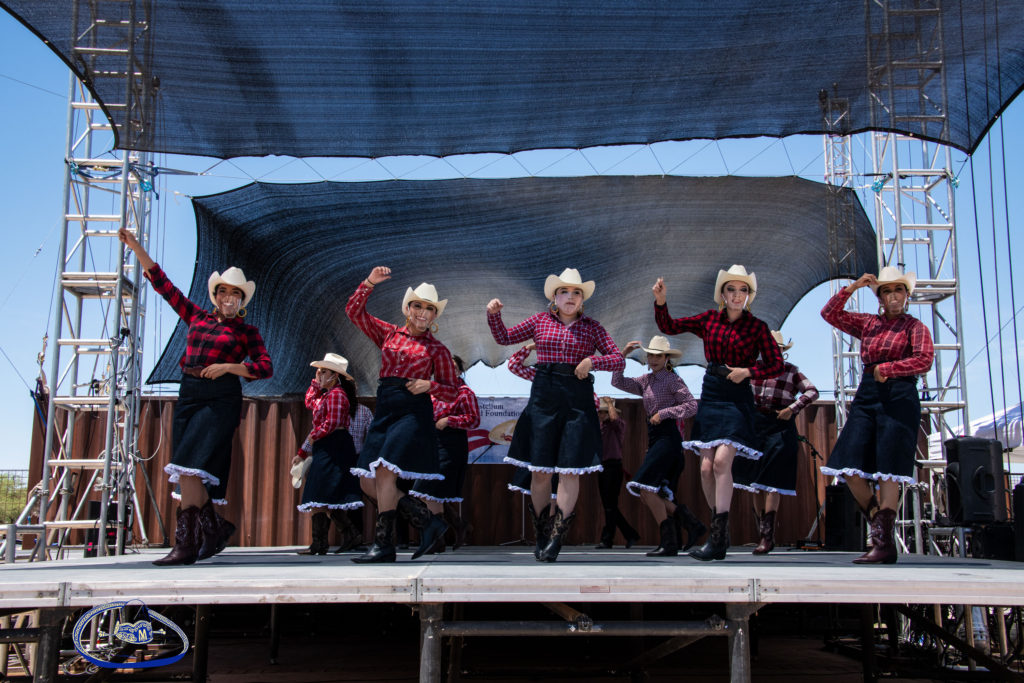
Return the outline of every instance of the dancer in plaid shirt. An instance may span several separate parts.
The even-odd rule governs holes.
[[[818,389],[792,364],[785,361],[783,373],[771,379],[750,380],[758,413],[755,420],[756,431],[764,455],[757,461],[741,458],[734,461],[733,474],[735,486],[752,492],[760,540],[752,554],[759,555],[766,554],[774,548],[775,519],[782,495],[796,496],[798,437],[795,424],[795,416],[818,397]],[[786,344],[780,331],[772,331],[772,335],[782,353],[792,347],[792,342]]]
[[[729,545],[728,522],[733,489],[732,464],[737,455],[753,459],[761,458],[754,430],[755,409],[749,380],[772,377],[780,373],[783,367],[782,356],[765,323],[749,313],[749,307],[756,295],[756,277],[741,265],[733,265],[727,270],[719,270],[713,297],[719,308],[686,318],[672,319],[668,313],[664,280],[660,277],[653,287],[655,299],[655,319],[660,330],[668,335],[690,332],[702,338],[708,366],[703,382],[700,402],[690,439],[682,445],[697,451],[701,454],[701,479],[704,495],[713,512],[710,537],[704,546],[689,553],[692,557],[705,561],[724,559]]]
[[[906,313],[917,276],[886,265],[877,276],[866,273],[832,297],[822,310],[822,317],[833,326],[859,339],[864,373],[845,423],[826,465],[820,468],[823,473],[844,479],[870,523],[872,548],[853,562],[863,564],[892,564],[898,559],[894,533],[900,482],[914,483],[915,458],[921,411],[917,377],[928,372],[934,360],[934,349],[930,333],[923,323]],[[865,286],[871,287],[880,302],[878,315],[845,311],[844,307],[853,292]]]
[[[175,546],[168,555],[154,562],[157,566],[190,564],[222,551],[236,527],[217,513],[212,504],[225,504],[231,457],[231,441],[241,418],[242,395],[239,377],[250,380],[270,377],[274,369],[258,329],[243,322],[246,307],[255,292],[255,282],[247,281],[241,269],[231,267],[223,273],[213,272],[208,281],[209,297],[215,307],[213,312],[206,311],[187,299],[169,280],[131,232],[121,227],[118,238],[134,253],[145,276],[160,295],[164,297],[187,326],[186,350],[180,362],[182,374],[179,396],[174,408],[171,461],[165,468],[171,482],[179,484],[181,505],[177,513]]]
[[[378,510],[374,544],[366,553],[352,559],[358,563],[395,562],[396,551],[392,538],[398,513],[420,531],[420,544],[411,559],[418,558],[432,547],[447,529],[447,525],[432,514],[423,502],[409,495],[399,495],[398,478],[413,480],[445,478],[440,472],[431,397],[454,403],[458,395],[456,369],[449,350],[431,334],[447,303],[440,299],[434,286],[424,282],[415,289],[407,288],[402,307],[406,322],[401,327],[376,318],[366,311],[367,299],[377,285],[392,278],[390,268],[378,265],[357,288],[347,303],[346,312],[351,321],[381,349],[382,364],[377,394],[377,410],[353,473],[363,478],[363,491],[376,499]]]
[[[299,555],[325,555],[328,549],[328,537],[331,519],[335,522],[342,537],[342,543],[335,552],[349,550],[361,543],[362,537],[348,516],[347,511],[363,508],[359,480],[349,471],[356,464],[357,456],[349,427],[358,405],[355,381],[347,372],[349,360],[337,354],[329,353],[321,360],[310,363],[317,371],[305,395],[305,406],[312,411],[312,428],[292,462],[292,466],[310,456],[313,460],[306,475],[301,502],[296,508],[301,512],[312,512],[312,544]]]
[[[532,337],[536,344],[538,363],[529,401],[517,423],[506,461],[532,472],[530,489],[537,543],[535,555],[539,561],[554,562],[574,518],[574,510],[579,491],[579,475],[600,470],[600,429],[593,403],[593,381],[590,370],[619,370],[625,365],[618,349],[599,322],[583,314],[584,301],[593,294],[594,281],[583,282],[577,270],[567,268],[559,275],[550,275],[545,282],[544,293],[550,304],[548,311],[536,314],[511,328],[506,328],[501,317],[502,301],[494,298],[487,306],[488,323],[495,341],[503,345],[518,344]],[[550,534],[546,535],[551,476],[557,472],[560,476],[556,510]]]

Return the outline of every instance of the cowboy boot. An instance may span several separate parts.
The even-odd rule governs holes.
[[[887,509],[879,509],[872,521],[872,534],[875,539],[870,551],[852,561],[857,564],[891,564],[896,563],[898,555],[895,539],[895,525],[897,514],[895,510]]]
[[[225,548],[228,540],[235,531],[235,526],[217,513],[211,500],[207,499],[206,503],[199,509],[199,518],[201,533],[201,545],[198,552],[197,560],[204,560],[217,554]]]
[[[420,532],[420,545],[412,555],[412,559],[417,559],[433,547],[439,538],[443,537],[449,527],[440,515],[434,516],[424,503],[413,496],[406,495],[398,500],[397,510],[409,523]]]
[[[550,537],[548,543],[541,552],[538,561],[547,562],[555,562],[562,546],[562,544],[575,518],[575,513],[566,516],[561,509],[556,507],[556,512],[552,522]]]
[[[677,527],[676,522],[673,516],[669,516],[659,524],[659,528],[661,541],[659,546],[652,551],[647,552],[646,555],[652,557],[677,556],[679,548],[677,538]]]
[[[541,553],[548,543],[551,532],[552,519],[550,515],[549,507],[545,506],[539,514],[534,509],[532,505],[529,508],[532,518],[535,534],[535,548],[534,553],[535,557],[539,562]]]
[[[601,532],[599,542],[594,549],[612,549],[615,531],[614,509],[610,508],[604,508],[605,522]]]
[[[720,560],[725,559],[729,545],[729,533],[728,529],[729,519],[729,511],[714,514],[711,521],[711,528],[708,540],[701,548],[690,551],[689,555],[694,558],[703,561]]]
[[[752,553],[756,555],[763,555],[768,553],[775,547],[774,536],[776,511],[767,511],[759,520],[759,527],[760,539],[759,543]]]
[[[880,508],[875,495],[871,495],[867,508],[860,507],[858,503],[858,508],[868,523],[868,534],[867,547],[864,553],[854,561],[862,560],[870,555],[874,546],[878,541],[878,535],[880,532],[880,527],[875,523],[875,519]]]
[[[396,550],[392,539],[394,531],[397,514],[395,510],[379,512],[375,527],[374,542],[367,552],[361,555],[351,558],[354,563],[388,563],[396,561]]]
[[[435,542],[433,546],[424,553],[430,555],[444,553],[447,547],[444,533],[442,533]],[[439,514],[434,514],[434,517],[439,518],[443,524],[444,522],[443,512]]]
[[[682,551],[687,551],[701,539],[707,532],[707,528],[687,506],[679,502],[673,514],[676,524],[677,530],[686,530],[687,538],[685,544],[680,542],[679,546]]]
[[[313,514],[311,522],[311,530],[312,542],[308,548],[297,552],[300,555],[322,555],[326,554],[328,547],[328,537],[330,522],[328,515],[322,512],[317,512]]]
[[[199,507],[191,506],[183,510],[179,507],[176,512],[175,544],[171,551],[164,557],[152,562],[156,566],[185,565],[191,565],[197,560],[201,534],[199,518]]]
[[[462,546],[467,544],[467,540],[469,533],[472,529],[472,525],[459,515],[457,511],[453,505],[448,504],[443,507],[444,518],[448,523],[450,528],[454,530],[454,541],[451,549],[456,550]]]
[[[361,547],[363,542],[362,534],[355,526],[344,510],[332,509],[329,514],[331,519],[341,535],[341,541],[339,547],[332,552],[335,554],[356,550],[365,551],[365,547]]]

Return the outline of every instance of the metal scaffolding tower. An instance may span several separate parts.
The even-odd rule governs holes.
[[[124,83],[124,102],[102,104],[121,124],[112,124],[88,91],[89,84],[70,77],[63,215],[52,338],[56,340],[51,353],[48,377],[48,407],[41,479],[12,531],[36,534],[39,541],[31,559],[45,560],[51,552],[62,556],[70,530],[93,530],[97,539],[97,554],[107,554],[108,529],[116,530],[115,554],[122,552],[132,525],[131,512],[139,507],[135,489],[136,435],[140,395],[145,288],[140,286],[138,269],[116,236],[121,226],[134,233],[145,246],[148,242],[153,170],[148,154],[114,149],[116,135],[120,148],[131,150],[151,134],[156,85],[147,74],[150,3],[131,0],[77,0],[71,9],[74,41],[73,60],[78,72],[92,79],[113,79]],[[93,421],[103,421],[103,448],[98,458],[83,457],[85,450],[75,443],[76,431],[84,433]],[[4,558],[13,562],[15,546],[9,527]],[[98,497],[98,513],[89,506]]]

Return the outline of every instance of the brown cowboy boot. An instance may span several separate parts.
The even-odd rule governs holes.
[[[222,517],[218,514],[211,500],[207,499],[206,503],[199,509],[199,518],[201,533],[201,543],[198,553],[197,560],[203,560],[222,552],[236,529],[235,525]]]
[[[183,510],[179,507],[176,512],[177,521],[175,535],[175,545],[167,555],[151,563],[158,566],[183,565],[191,565],[197,561],[201,535],[199,516],[199,507],[191,506]]]
[[[311,523],[312,531],[311,529],[312,542],[308,548],[297,552],[300,555],[325,555],[328,549],[328,536],[330,524],[330,520],[327,514],[323,512],[315,512],[312,517]]]
[[[759,521],[760,542],[752,552],[753,554],[758,555],[768,554],[775,547],[774,536],[776,511],[764,512]]]
[[[874,540],[872,548],[866,553],[852,561],[858,564],[891,564],[896,563],[898,555],[895,539],[895,525],[897,514],[895,510],[887,509],[880,509],[872,521],[872,533]]]

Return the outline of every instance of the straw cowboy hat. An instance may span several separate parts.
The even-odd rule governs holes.
[[[671,348],[669,341],[665,336],[653,336],[647,347],[641,345],[641,349],[648,354],[656,354],[665,355],[669,357],[676,358],[682,356],[681,350]]]
[[[304,479],[305,478],[312,463],[313,457],[306,457],[291,467],[290,470],[291,481],[293,488],[297,489],[301,487]]]
[[[781,351],[786,351],[794,345],[791,339],[788,345],[785,341],[781,331],[772,330],[771,334],[774,340],[778,345]]]
[[[310,362],[310,365],[313,367],[331,370],[352,381],[352,376],[347,371],[349,361],[342,356],[332,353],[327,353],[323,360]]]
[[[916,274],[912,272],[904,274],[898,267],[892,266],[885,266],[880,271],[877,277],[877,284],[870,286],[872,290],[877,296],[879,287],[885,284],[900,283],[904,284],[908,292],[908,296],[913,293],[916,283]]]
[[[439,296],[434,285],[427,283],[422,283],[414,289],[408,287],[402,303],[402,308],[404,312],[409,304],[414,301],[418,301],[433,305],[437,310],[436,318],[441,316],[447,304],[448,299],[439,300]]]
[[[722,288],[727,282],[734,281],[738,281],[746,283],[750,290],[747,305],[751,305],[756,295],[757,285],[756,276],[753,272],[749,273],[743,265],[734,264],[727,270],[719,270],[715,286],[714,295],[714,300],[718,305],[723,305],[724,301],[722,293]]]
[[[217,286],[221,284],[241,289],[243,293],[242,307],[246,306],[253,296],[256,286],[255,282],[250,280],[246,280],[244,273],[241,269],[233,266],[221,273],[214,271],[208,281],[208,285],[209,295],[212,302],[217,305],[215,294]]]
[[[583,293],[583,300],[590,298],[594,291],[596,282],[592,281],[583,282],[577,269],[569,268],[565,268],[559,276],[552,274],[547,277],[544,286],[544,291],[545,297],[549,300],[554,300],[556,290],[560,287],[579,288]]]
[[[491,429],[488,435],[488,439],[495,445],[508,445],[511,441],[517,421],[515,418],[501,423]]]

